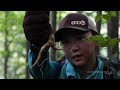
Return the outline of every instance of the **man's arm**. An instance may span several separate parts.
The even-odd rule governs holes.
[[[49,61],[48,58],[49,58],[48,55],[49,57],[48,53],[49,55],[47,48],[43,53],[43,54],[39,63],[39,67],[38,65],[33,67],[30,72],[33,77],[33,78],[38,79],[57,79],[60,73],[62,67],[62,63],[55,61]],[[32,45],[30,51],[29,49],[28,57],[28,61],[29,67],[32,67],[34,61],[38,55],[39,50],[38,49],[36,46]]]
[[[45,50],[43,53],[43,54],[39,63],[39,67],[38,65],[35,66],[31,69],[30,70],[30,72],[33,78],[37,79],[44,78],[44,79],[49,77],[49,68],[50,70],[49,65],[49,59],[48,61],[49,56],[48,53],[49,55],[48,50]],[[38,57],[39,50],[38,46],[37,48],[34,44],[31,44],[30,47],[28,54],[28,63],[29,67],[31,68],[33,64],[34,64],[37,57]]]
[[[30,69],[35,62],[38,56],[39,51],[42,46],[48,41],[48,38],[50,34],[51,26],[49,23],[49,11],[26,11],[23,23],[24,32],[27,40],[30,42],[30,46],[28,56],[28,62]],[[41,58],[40,63],[39,61],[40,66],[37,65],[32,68],[30,72],[33,77],[36,78],[47,78],[48,76],[49,71],[48,54],[48,47],[43,53]]]

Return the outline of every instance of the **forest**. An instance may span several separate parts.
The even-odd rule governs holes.
[[[26,39],[24,34],[23,25],[23,18],[24,20],[25,11],[0,11],[0,43],[1,41],[0,46],[0,79],[32,79],[31,74],[30,76],[28,65],[28,56],[27,58],[29,47],[29,43]],[[119,61],[120,57],[119,53],[120,47],[119,42],[120,40],[118,40],[120,35],[119,24],[120,16],[119,11],[50,11],[50,22],[54,30],[57,30],[59,24],[62,18],[64,18],[67,14],[76,12],[85,14],[89,16],[94,21],[97,28],[102,37],[109,37],[107,41],[111,42],[106,44],[104,43],[104,39],[98,38],[96,39],[99,40],[100,40],[100,45],[102,45],[101,47],[97,49],[97,54],[109,59],[109,60],[118,59]],[[56,50],[56,51],[50,48],[49,52],[50,54],[50,60],[54,60],[55,59],[60,60],[62,57],[64,55],[62,50]],[[60,43],[56,43],[56,47],[60,47]],[[112,41],[108,41],[111,40],[112,38]]]

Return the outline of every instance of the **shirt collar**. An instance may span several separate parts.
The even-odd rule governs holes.
[[[97,62],[98,60],[97,64],[98,63],[96,68],[93,72],[92,70],[91,73],[88,77],[85,78],[88,79],[103,79],[103,63],[98,57]]]
[[[67,59],[65,63],[67,64],[66,67],[66,74],[68,78],[73,79],[80,79],[80,77],[78,73],[76,72],[75,71],[73,66]]]

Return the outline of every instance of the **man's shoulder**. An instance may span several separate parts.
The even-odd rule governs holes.
[[[119,75],[120,69],[120,61],[118,60],[112,60],[112,61],[108,59],[101,56],[97,56],[103,63],[104,66],[103,67],[104,75],[106,79],[120,79],[120,73]]]
[[[110,60],[101,56],[97,56],[103,63],[105,65],[115,69],[116,71],[120,71],[120,61],[116,59],[114,60]]]
[[[103,62],[108,62],[109,59],[104,57],[100,55],[97,55],[97,59],[98,58]]]

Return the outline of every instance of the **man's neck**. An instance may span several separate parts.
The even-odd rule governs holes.
[[[83,67],[77,67],[75,68],[78,73],[79,73],[80,77],[81,78],[85,78],[92,73],[92,70],[93,72],[96,68],[97,64],[96,56],[95,58],[90,58],[94,60],[89,60],[93,62],[87,64]]]

